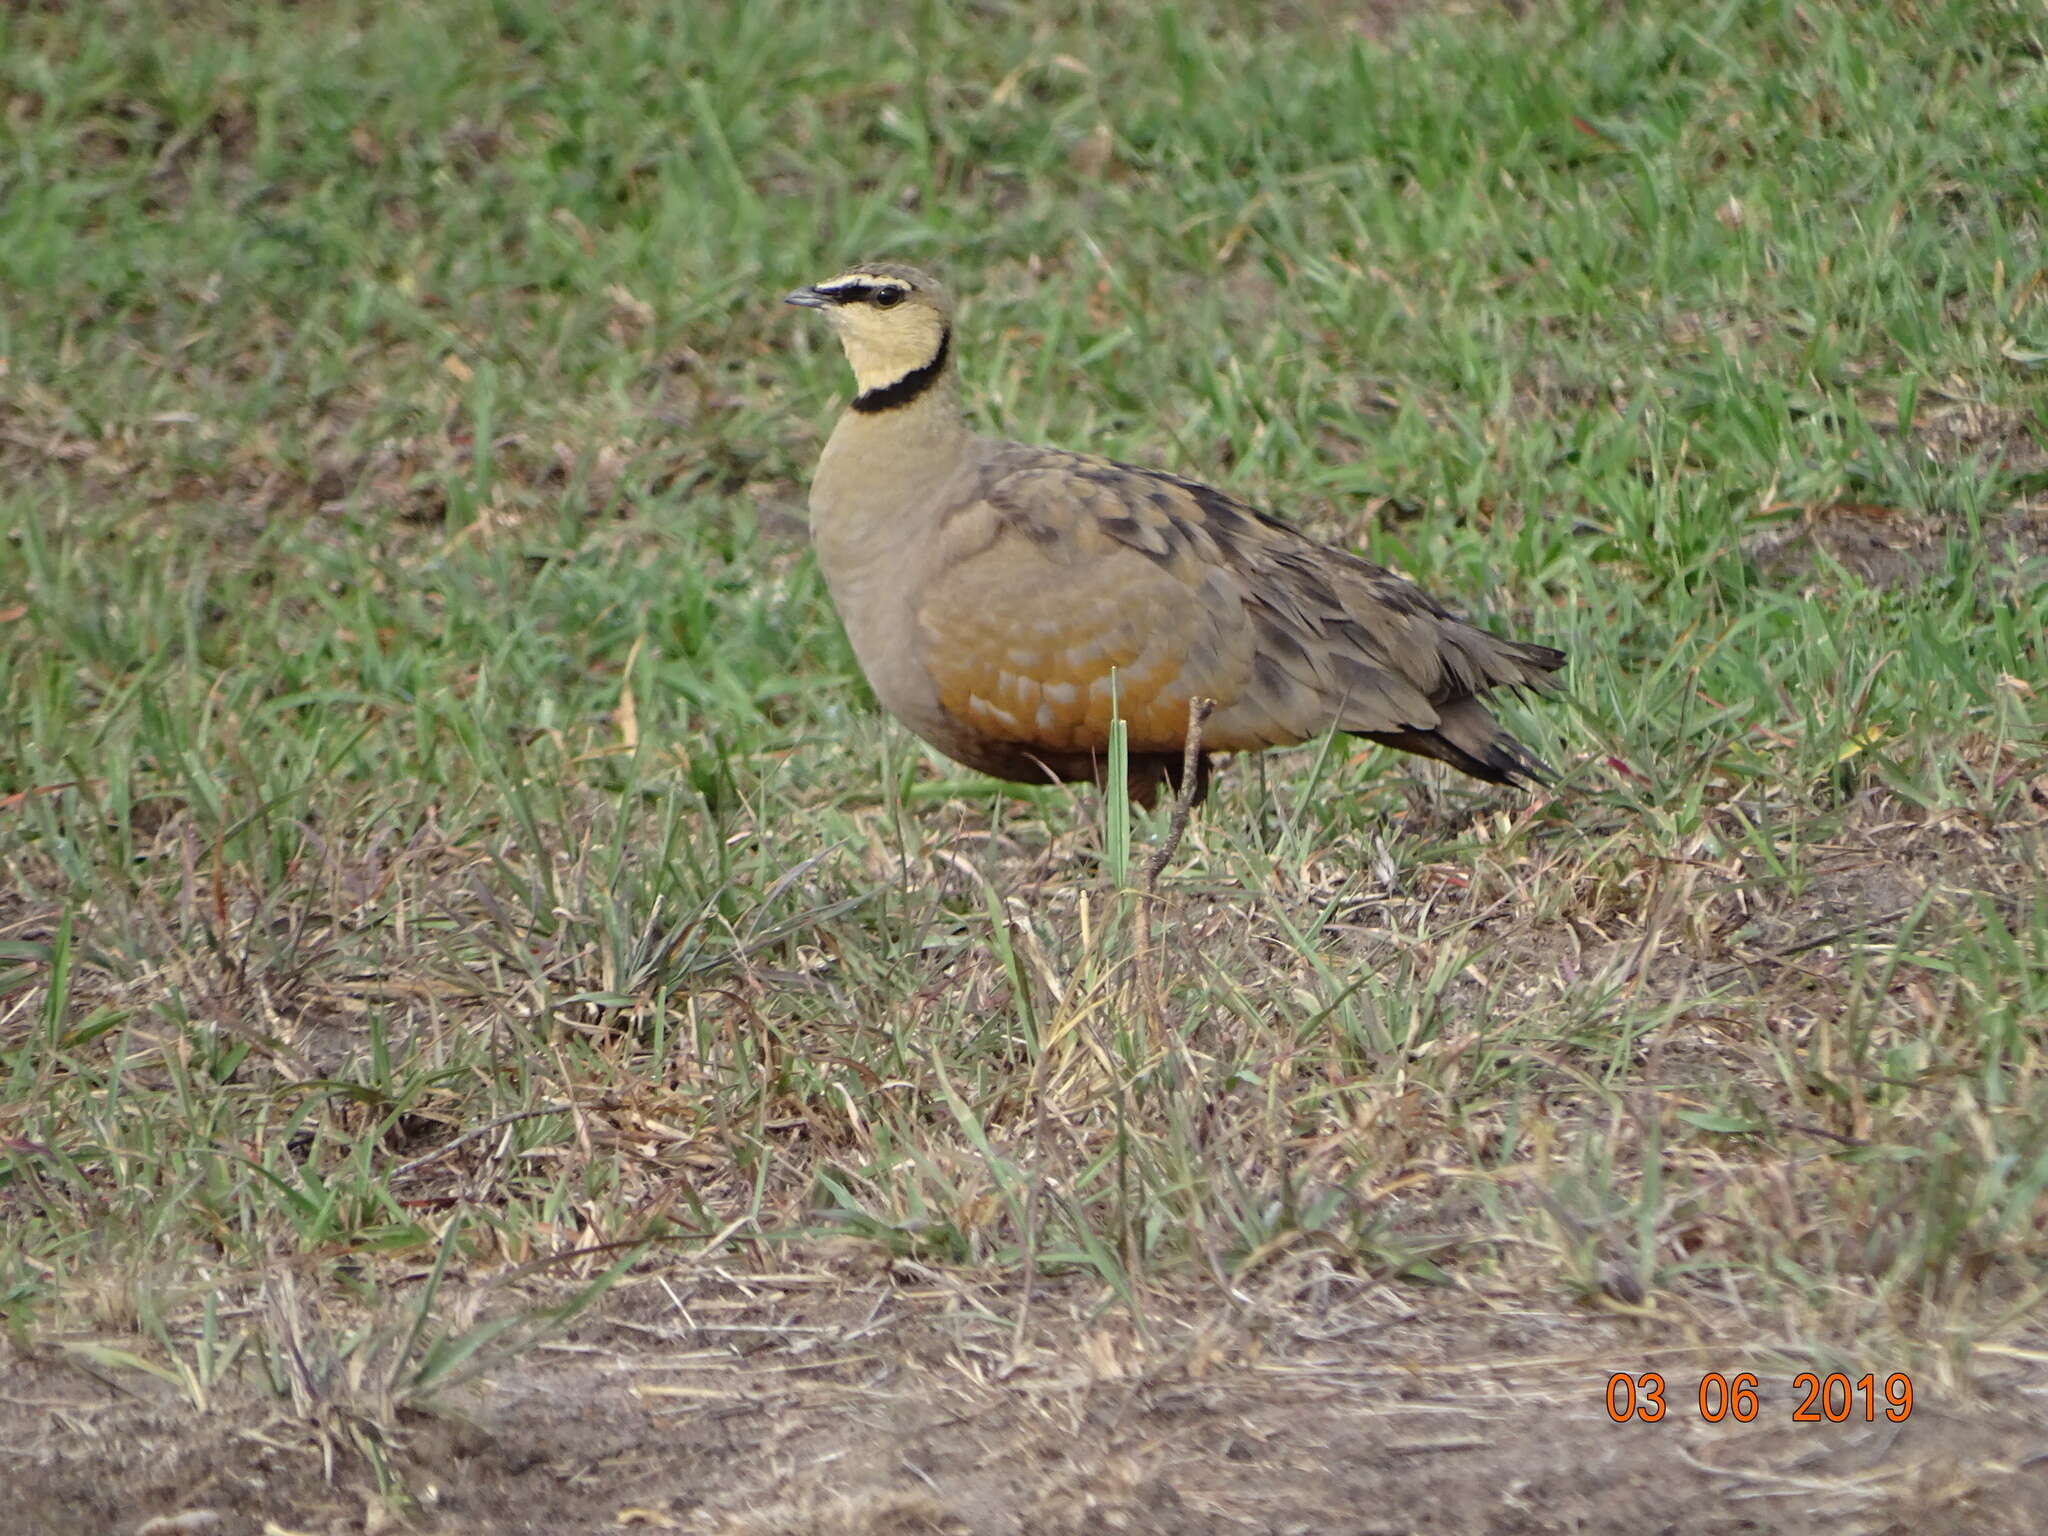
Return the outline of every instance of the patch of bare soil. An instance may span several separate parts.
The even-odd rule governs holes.
[[[1745,541],[1746,552],[1768,576],[1787,581],[1819,582],[1831,562],[1871,587],[1906,590],[1917,586],[1948,563],[1950,542],[1963,532],[1956,516],[1859,499],[1810,506],[1796,523],[1763,531]],[[1946,466],[1974,463],[2012,475],[2022,495],[2000,511],[1985,517],[1979,541],[1990,582],[2000,594],[2048,581],[2048,502],[2037,496],[2048,476],[2048,445],[2027,412],[1966,402],[1928,410],[1913,428],[1912,446],[1929,461]],[[1879,422],[1881,436],[1896,435]]]
[[[327,1478],[317,1432],[253,1396],[201,1416],[166,1395],[40,1354],[7,1364],[0,1414],[12,1493],[5,1528],[22,1536],[296,1532],[574,1533],[631,1528],[759,1536],[1080,1536],[1084,1533],[1446,1533],[1660,1532],[1665,1534],[2030,1532],[2048,1501],[2048,1460],[2025,1402],[2048,1378],[2036,1361],[1960,1393],[1922,1377],[1906,1422],[1795,1423],[1794,1366],[1702,1347],[1654,1317],[1536,1314],[1510,1298],[1367,1284],[1304,1262],[1226,1315],[1156,1310],[1140,1331],[1079,1287],[1042,1284],[1034,1297],[885,1262],[748,1275],[682,1266],[614,1295],[605,1319],[481,1380],[439,1414],[401,1419],[392,1459],[413,1502],[380,1500],[361,1460],[344,1448]],[[1761,1407],[1750,1425],[1704,1423],[1696,1394],[1702,1374],[1755,1371]],[[1613,1423],[1604,1404],[1614,1370],[1661,1372],[1669,1411],[1662,1423]],[[1897,1361],[1854,1363],[1885,1376]]]
[[[1950,540],[1956,531],[1949,520],[1868,503],[1842,503],[1816,509],[1796,525],[1764,534],[1750,542],[1749,552],[1764,571],[1782,580],[1811,580],[1831,561],[1869,586],[1894,589],[1915,587],[1948,564]],[[2015,510],[1986,521],[1982,542],[1994,583],[2001,591],[2048,580],[2048,511]]]

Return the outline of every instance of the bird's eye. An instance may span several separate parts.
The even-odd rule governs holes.
[[[905,291],[899,288],[890,287],[881,289],[874,295],[872,302],[879,308],[888,309],[900,303],[905,296]]]

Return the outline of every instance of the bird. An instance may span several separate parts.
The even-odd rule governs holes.
[[[1089,454],[983,437],[969,428],[960,402],[952,298],[933,275],[899,262],[865,262],[784,297],[826,319],[852,369],[856,392],[829,436],[810,482],[809,518],[817,560],[858,662],[881,706],[928,744],[967,768],[1012,782],[1105,781],[1114,718],[1124,720],[1130,797],[1147,806],[1168,786],[1192,806],[1207,793],[1212,757],[1300,744],[1334,728],[1507,786],[1551,782],[1551,770],[1499,724],[1482,700],[1492,690],[1548,691],[1566,655],[1547,645],[1505,638],[1459,618],[1410,581],[1197,480]],[[1198,750],[1188,749],[1191,713],[1199,724]]]

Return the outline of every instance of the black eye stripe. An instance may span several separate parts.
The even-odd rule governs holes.
[[[893,283],[871,283],[853,279],[818,286],[817,292],[841,305],[878,301],[882,295],[893,295],[892,303],[906,297],[909,291],[906,287]]]

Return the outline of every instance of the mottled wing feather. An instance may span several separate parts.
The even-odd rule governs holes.
[[[1304,649],[1332,713],[1318,725],[1368,733],[1430,728],[1442,706],[1502,686],[1542,688],[1565,657],[1549,647],[1505,640],[1463,621],[1413,584],[1380,566],[1309,538],[1287,524],[1208,486],[1164,473],[1111,464],[1106,468],[1143,485],[1168,487],[1176,518],[1243,575],[1263,654],[1288,658],[1298,670],[1304,663],[1294,652]]]
[[[1005,444],[985,467],[980,497],[953,511],[941,529],[940,574],[923,595],[918,615],[928,668],[947,712],[980,733],[1053,752],[1100,751],[1107,745],[1113,688],[1135,752],[1172,752],[1183,742],[1191,697],[1217,701],[1203,738],[1214,751],[1247,750],[1302,741],[1335,724],[1366,732],[1427,732],[1439,718],[1430,696],[1446,676],[1434,630],[1445,615],[1411,586],[1377,568],[1324,548],[1207,486],[1086,456]],[[1411,656],[1432,662],[1418,678]]]

